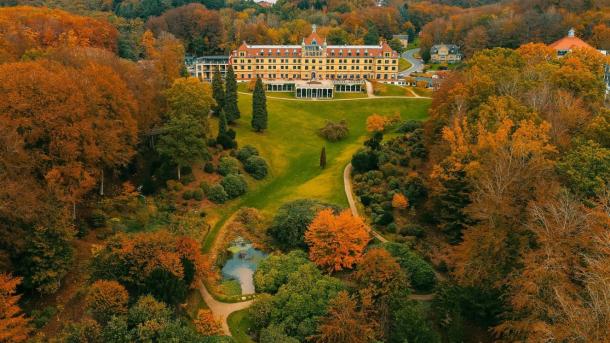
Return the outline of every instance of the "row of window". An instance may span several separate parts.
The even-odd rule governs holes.
[[[362,60],[352,59],[351,63],[355,64],[356,63],[373,64],[375,60],[371,59],[366,59]],[[398,64],[398,59],[388,60],[389,59],[384,60],[378,59],[377,62],[379,64],[385,63],[386,64]],[[277,59],[268,59],[266,62],[265,59],[254,59],[255,63],[266,63],[275,64]],[[252,59],[238,59],[233,59],[233,64],[244,63],[252,63]],[[320,64],[325,63],[323,59],[315,60],[317,59],[311,59],[312,64],[318,63]],[[349,59],[338,59],[338,64],[346,63],[350,63]],[[289,59],[279,59],[279,63],[291,63]],[[326,63],[334,64],[336,59],[326,59]],[[301,63],[301,59],[292,59],[292,63],[296,64]],[[308,63],[311,61],[305,58],[304,63]]]
[[[336,74],[330,74],[325,77],[322,75],[318,75],[318,79],[328,79],[332,80],[337,79],[366,79],[373,78],[374,74]],[[239,79],[250,79],[258,77],[269,79],[277,79],[278,74],[239,74],[237,75]],[[279,74],[279,77],[281,79],[300,79],[300,74]],[[395,74],[376,74],[376,79],[395,79]]]
[[[312,51],[307,51],[304,55],[311,56],[322,56],[322,52]],[[274,56],[278,57],[282,56],[282,52],[278,51],[274,54],[272,51],[268,51],[267,54],[268,57]],[[256,53],[256,56],[265,57],[265,52],[263,51],[258,52],[260,53]],[[285,51],[283,54],[284,58],[290,56],[289,52]],[[392,53],[386,52],[383,57],[390,57]],[[342,56],[344,55],[342,50],[339,50],[337,56]],[[242,51],[239,54],[240,57],[245,57],[246,53]],[[348,50],[347,57],[352,57],[353,55],[351,51]],[[335,51],[331,51],[329,55],[335,58]],[[368,58],[369,54],[366,50],[363,55],[363,56]],[[354,56],[359,57],[361,56],[360,52],[356,52]],[[292,55],[296,54],[296,51],[293,51]]]
[[[387,71],[391,70],[393,71],[397,70],[397,66],[392,66],[391,68],[387,66],[381,67],[383,66],[377,66],[376,70],[380,71],[383,70]],[[280,70],[290,70],[288,69],[297,70],[301,70],[301,66],[293,65],[291,69],[290,66],[286,66],[280,65]],[[257,70],[266,70],[264,69],[272,70],[276,70],[278,66],[269,66],[266,69],[265,66],[260,66],[258,65],[254,67]],[[304,66],[303,70],[324,70],[324,69],[321,65],[316,69],[316,66],[311,66],[311,69],[307,66]],[[357,65],[351,65],[349,70],[361,70],[361,66]],[[337,66],[337,70],[348,70],[348,66]],[[362,70],[373,70],[373,66],[362,66]],[[325,69],[330,70],[335,70],[335,66],[329,66],[327,65]],[[245,66],[240,65],[238,69],[243,71]],[[246,69],[251,70],[251,66],[249,64]]]

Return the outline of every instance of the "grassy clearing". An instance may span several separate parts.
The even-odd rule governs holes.
[[[367,99],[348,101],[325,101],[268,99],[269,127],[265,133],[252,132],[250,125],[251,115],[251,95],[239,94],[239,106],[242,116],[235,127],[239,146],[250,144],[259,149],[261,155],[269,162],[270,174],[265,180],[255,183],[245,195],[217,209],[219,219],[205,239],[203,246],[203,251],[209,251],[218,232],[231,214],[241,207],[255,207],[270,217],[284,202],[300,198],[313,198],[347,207],[347,201],[343,190],[342,173],[345,166],[351,159],[352,154],[359,148],[368,135],[365,129],[366,118],[371,114],[392,115],[399,113],[403,119],[423,120],[426,116],[430,101],[426,99]],[[339,142],[331,143],[318,136],[316,132],[327,120],[338,121],[344,118],[348,123],[350,132],[347,138]],[[319,166],[319,157],[322,146],[326,147],[327,167],[322,171]]]
[[[412,96],[411,92],[410,92],[404,87],[396,85],[388,84],[380,84],[377,90],[375,91],[375,95],[380,96]]]
[[[219,292],[227,296],[238,296],[242,294],[242,292],[240,284],[237,280],[224,280],[219,286]]]
[[[421,88],[415,87],[410,88],[411,91],[420,96],[427,97],[431,97],[433,92],[431,89]]]
[[[228,325],[232,336],[235,341],[239,343],[254,343],[254,341],[248,336],[247,332],[249,331],[253,324],[252,320],[248,316],[247,309],[234,312],[229,315],[227,319]]]
[[[407,60],[403,58],[400,58],[399,61],[399,66],[398,64],[399,71],[403,71],[408,69],[411,68],[412,64]]]

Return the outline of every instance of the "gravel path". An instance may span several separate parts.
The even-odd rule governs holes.
[[[207,305],[214,315],[216,317],[221,320],[223,330],[226,335],[231,336],[227,321],[228,316],[232,313],[249,307],[253,302],[253,300],[235,303],[229,303],[221,302],[215,299],[208,291],[204,284],[201,282],[199,286],[199,289],[202,296]]]

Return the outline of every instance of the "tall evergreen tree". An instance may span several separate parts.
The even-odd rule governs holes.
[[[257,77],[255,88],[253,94],[253,105],[252,120],[251,124],[254,130],[258,132],[264,131],[267,127],[267,118],[266,97],[261,78]]]
[[[219,114],[219,118],[218,133],[216,140],[217,144],[222,145],[224,149],[236,148],[237,144],[235,140],[236,135],[235,131],[229,128],[227,124],[226,116],[223,110],[221,109]]]
[[[213,97],[216,102],[212,109],[215,115],[219,115],[220,110],[224,108],[225,95],[225,91],[223,85],[223,81],[218,67],[214,72],[212,82],[212,87]]]
[[[227,122],[225,113],[221,110],[219,114],[218,121],[219,121],[218,126],[218,132],[217,139],[218,139],[227,133]]]
[[[323,170],[326,166],[326,151],[324,146],[321,151],[320,160],[320,166]]]
[[[229,65],[226,76],[225,82],[225,86],[224,109],[225,113],[228,123],[233,123],[240,118],[240,114],[237,102],[237,84],[235,75],[232,66]]]

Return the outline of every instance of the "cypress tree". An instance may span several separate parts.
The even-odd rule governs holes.
[[[218,132],[217,139],[219,139],[227,133],[227,123],[226,116],[223,110],[222,109],[219,113],[218,122],[219,120],[218,128]]]
[[[234,72],[232,66],[229,65],[226,76],[225,82],[225,86],[224,109],[226,118],[228,123],[233,123],[240,118],[240,113],[238,108],[237,99],[237,84]]]
[[[262,81],[258,76],[253,94],[253,105],[252,120],[251,124],[254,130],[258,132],[264,131],[267,127],[267,118],[266,97]]]
[[[323,147],[321,151],[320,158],[320,165],[321,169],[324,169],[326,166],[326,154],[325,147]]]
[[[216,104],[212,109],[215,115],[219,115],[220,111],[224,108],[225,96],[223,85],[223,81],[218,67],[214,72],[212,81],[212,85],[213,97],[216,102]]]

